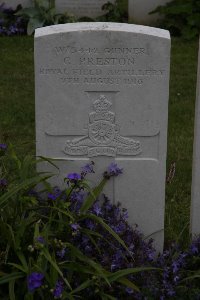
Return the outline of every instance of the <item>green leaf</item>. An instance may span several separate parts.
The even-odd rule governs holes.
[[[9,224],[6,224],[9,229],[10,235],[11,237],[12,242],[13,240],[14,247],[16,247],[15,235],[12,228]]]
[[[97,275],[103,278],[110,287],[110,284],[108,280],[106,275],[106,271],[102,268],[102,266],[96,263],[96,262],[84,255],[83,254],[82,252],[71,244],[70,243],[66,243],[67,246],[72,250],[72,254],[80,260],[84,262],[94,269],[96,271],[96,275]]]
[[[34,158],[33,160],[33,156],[29,155],[26,155],[22,162],[21,168],[20,177],[23,181],[24,180],[28,178],[33,177],[32,174],[33,170],[33,166],[37,165],[36,164],[36,162]]]
[[[3,284],[7,283],[13,280],[20,279],[18,278],[22,278],[24,277],[24,273],[20,272],[13,272],[13,273],[6,275],[1,276],[0,279],[0,285]]]
[[[132,282],[126,278],[120,278],[116,280],[117,282],[121,283],[121,284],[126,286],[132,289],[137,291],[138,293],[140,291],[138,287]]]
[[[51,209],[59,212],[73,220],[74,220],[74,218],[72,214],[65,211],[57,207],[51,207]],[[47,208],[45,206],[41,206],[41,208]]]
[[[50,254],[46,248],[43,248],[41,252],[44,256],[55,269],[58,273],[69,288],[71,291],[72,289],[68,281],[63,275],[63,274],[56,262],[54,261],[53,260]]]
[[[180,282],[184,282],[190,280],[197,279],[195,278],[200,278],[200,275],[198,274],[196,274],[185,278],[180,281]]]
[[[41,1],[37,1],[40,8],[41,7],[42,7],[46,9],[46,10],[49,9],[50,3],[50,1],[48,0],[39,0]]]
[[[101,294],[102,300],[116,300],[116,298],[110,295],[103,293]]]
[[[162,269],[147,267],[139,267],[137,268],[131,268],[120,270],[114,273],[111,273],[110,277],[109,275],[108,278],[110,282],[112,282],[117,280],[121,278],[122,277],[132,274],[145,271],[160,270]]]
[[[66,266],[69,270],[77,272],[81,274],[81,273],[95,275],[96,273],[94,269],[92,270],[89,266],[88,268],[85,264],[83,265],[79,262],[63,261],[58,264],[61,266]]]
[[[35,7],[31,7],[29,8],[24,8],[20,10],[16,13],[14,14],[17,16],[26,16],[30,18],[32,18],[37,15],[38,15],[39,12],[38,9],[34,8]]]
[[[40,236],[39,228],[39,224],[40,223],[36,222],[34,232],[34,241],[33,241],[34,243],[36,239]]]
[[[4,194],[0,197],[0,209],[2,209],[7,205],[9,204],[9,200],[11,197],[16,196],[17,193],[22,190],[25,190],[30,187],[37,184],[38,183],[44,180],[49,178],[51,176],[41,177],[37,176],[26,180],[14,187],[10,190]],[[7,201],[8,203],[6,203]]]
[[[15,293],[14,289],[15,285],[15,279],[14,279],[10,281],[9,284],[9,294],[10,300],[15,300]]]
[[[132,257],[132,255],[122,239],[112,230],[112,228],[105,223],[102,218],[98,217],[95,215],[91,214],[87,214],[86,216],[85,214],[85,218],[89,218],[92,219],[98,223],[102,225],[102,227],[108,231],[121,245],[125,248],[131,257]]]
[[[43,19],[41,19],[37,17],[33,18],[31,18],[28,23],[27,29],[27,33],[28,35],[32,35],[34,33],[35,29],[42,27],[43,27],[43,26],[45,22],[45,20]]]
[[[9,147],[11,159],[13,159],[15,162],[17,166],[18,170],[22,169],[21,168],[21,164],[22,166],[21,162],[17,156],[14,150],[13,145],[9,145],[11,146]]]
[[[90,286],[93,281],[94,280],[88,280],[90,279],[87,280],[80,285],[70,293],[72,295],[81,291]]]
[[[54,159],[42,156],[37,156],[41,159],[37,160],[37,163],[40,163],[45,161],[46,162],[47,162],[53,166],[57,169],[59,170],[59,168],[55,163],[54,165],[53,161],[58,161],[58,159]]]
[[[94,238],[93,238],[91,233],[90,230],[85,229],[81,229],[81,232],[85,233],[91,241],[99,253],[100,255],[101,253],[101,251],[96,242]],[[99,236],[97,237],[104,238],[102,236],[98,234],[99,235],[93,234],[94,235]]]
[[[24,300],[35,300],[33,298],[33,294],[27,293],[24,298]]]
[[[16,253],[18,257],[22,264],[26,274],[27,272],[28,274],[28,265],[26,261],[26,259],[23,253],[18,251]]]
[[[26,273],[26,269],[21,265],[13,263],[7,263],[7,264],[12,266],[16,268],[17,269],[18,269],[23,272]]]
[[[104,178],[102,180],[97,187],[95,187],[91,192],[90,190],[90,194],[85,201],[84,201],[82,206],[80,210],[81,213],[84,213],[92,206],[96,199],[102,191],[108,179]]]

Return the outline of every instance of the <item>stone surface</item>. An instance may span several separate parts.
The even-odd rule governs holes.
[[[34,5],[31,3],[34,3],[30,0],[5,0],[7,1],[0,0],[0,6],[3,2],[4,3],[6,7],[10,7],[14,9],[18,6],[17,5],[21,4],[24,7],[28,7]]]
[[[75,15],[79,17],[86,16],[91,17],[91,18],[99,16],[106,13],[102,10],[103,3],[104,4],[109,1],[105,0],[56,0],[55,2],[57,11],[63,13],[66,11]],[[20,4],[24,7],[28,7],[33,6],[33,1],[29,0],[8,0],[6,1],[0,1],[0,3],[6,3],[6,6],[9,6],[15,9],[17,5]],[[114,0],[108,0],[113,3],[114,3]]]
[[[152,11],[158,6],[164,5],[168,2],[171,2],[168,0],[153,0],[149,1],[145,0],[128,0],[128,8],[129,20],[134,23],[139,24],[147,25],[155,23],[159,18],[162,18],[157,14],[148,15],[150,14],[148,13]]]
[[[199,234],[200,234],[200,43],[199,46],[199,50],[198,67],[197,84],[196,97],[195,118],[194,138],[193,151],[193,160],[192,181],[191,204],[191,220],[190,224],[191,228],[191,232],[193,236]]]
[[[163,244],[165,190],[165,173],[167,138],[168,96],[170,50],[170,37],[167,31],[143,26],[109,23],[77,23],[46,27],[36,30],[35,37],[35,82],[36,104],[36,133],[37,155],[59,159],[60,172],[52,180],[53,184],[61,185],[64,176],[70,172],[79,172],[80,167],[91,160],[95,162],[96,175],[90,178],[96,182],[110,163],[114,161],[124,170],[124,174],[110,181],[106,188],[106,193],[115,203],[120,202],[128,209],[130,223],[137,223],[146,236],[151,236],[155,239],[157,249],[161,251]],[[42,169],[50,169],[56,172],[57,170],[46,166]]]
[[[102,6],[107,2],[109,2],[106,0],[57,0],[56,3],[57,10],[60,12],[67,11],[79,17],[86,16],[93,18],[101,15],[105,14],[105,11],[102,10]],[[111,2],[114,3],[114,0],[109,1]]]

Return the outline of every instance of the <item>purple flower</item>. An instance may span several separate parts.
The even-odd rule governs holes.
[[[173,273],[175,273],[179,270],[180,266],[178,261],[173,261],[172,266],[173,269]]]
[[[179,280],[179,276],[175,276],[173,280],[174,280],[174,281],[176,284]]]
[[[28,275],[27,279],[28,289],[30,292],[34,292],[35,289],[39,288],[42,284],[42,283],[44,276],[42,273],[33,272],[29,275]]]
[[[114,261],[111,265],[111,272],[112,272],[117,269],[117,266],[115,262]]]
[[[85,246],[88,244],[89,240],[90,239],[86,236],[83,236],[82,239],[82,245]]]
[[[81,192],[77,192],[73,191],[70,197],[70,200],[73,202],[77,201],[78,202],[82,203],[84,198],[85,194]]]
[[[122,214],[122,219],[126,221],[127,219],[128,221],[128,211],[126,210],[124,210]]]
[[[60,298],[62,297],[62,293],[64,289],[63,282],[59,280],[58,280],[53,291],[53,294],[54,298],[58,299],[56,298]]]
[[[4,150],[5,151],[7,149],[7,145],[5,144],[0,144],[0,150]]]
[[[4,189],[5,188],[7,187],[8,183],[6,179],[5,178],[1,178],[3,179],[0,179],[0,188]]]
[[[175,295],[176,294],[175,290],[171,287],[172,288],[167,290],[167,295],[171,297]]]
[[[155,249],[149,249],[145,251],[147,252],[147,258],[149,262],[150,260],[150,262],[154,260],[155,258],[156,253]]]
[[[45,241],[43,237],[41,236],[40,236],[36,238],[36,240],[38,243],[45,244]]]
[[[86,227],[91,230],[94,230],[95,226],[94,222],[90,220],[86,220]]]
[[[133,294],[133,289],[132,289],[128,287],[124,290],[126,290],[127,294],[130,294],[128,295]]]
[[[72,223],[74,224],[70,224],[71,228],[75,231],[78,231],[80,229],[80,225],[76,223]]]
[[[53,191],[49,193],[48,194],[48,199],[51,200],[55,201],[58,197],[59,198],[62,192],[61,191],[58,187],[54,187]]]
[[[86,165],[82,167],[82,171],[84,174],[93,173],[94,173],[94,172],[93,168],[94,164],[92,161],[91,163],[87,163]]]
[[[125,223],[121,222],[118,224],[116,225],[118,226],[113,226],[113,230],[118,234],[120,234],[126,230],[126,226]]]
[[[61,249],[61,250],[56,252],[57,256],[61,258],[64,258],[66,252],[66,248],[65,248]]]
[[[108,167],[108,174],[111,176],[119,176],[117,175],[122,174],[123,170],[123,169],[118,167],[116,163],[112,162]]]
[[[108,212],[112,210],[113,206],[112,205],[109,201],[106,201],[104,206],[106,211],[108,211]]]
[[[76,181],[77,181],[81,179],[81,175],[77,173],[69,173],[66,178],[70,181],[73,181],[71,182]]]
[[[199,253],[200,245],[200,238],[199,238],[195,240],[194,240],[191,245],[190,247],[190,251],[192,255],[197,255]]]
[[[102,215],[101,208],[98,203],[95,203],[93,206],[92,210],[98,217],[101,213]]]

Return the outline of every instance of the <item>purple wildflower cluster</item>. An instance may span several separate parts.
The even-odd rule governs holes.
[[[77,173],[70,173],[65,177],[67,178],[65,178],[68,184],[70,183],[72,184],[76,184],[85,178],[86,175],[90,173],[94,173],[94,168],[93,170],[94,164],[93,160],[92,162],[88,163],[84,166],[81,169],[81,174]]]
[[[195,271],[199,271],[200,267],[200,237],[192,242],[188,250],[184,251],[176,244],[173,243],[170,248],[166,250],[155,259],[150,265],[160,269],[160,272],[154,271],[144,274],[143,280],[140,283],[142,287],[142,292],[137,295],[137,299],[148,299],[151,295],[152,299],[157,299],[161,300],[168,299],[193,299],[200,300],[200,290],[199,279],[191,281],[186,279],[193,275],[194,275]]]
[[[99,290],[106,294],[111,295],[114,299],[141,300],[156,299],[160,300],[169,299],[200,299],[199,277],[193,281],[185,279],[191,274],[198,273],[200,268],[200,237],[194,240],[187,251],[182,251],[177,245],[173,244],[170,249],[166,250],[158,256],[153,246],[153,239],[145,240],[142,234],[136,225],[133,229],[128,223],[128,213],[126,209],[122,208],[120,204],[112,204],[107,197],[101,197],[96,200],[89,209],[86,216],[81,214],[80,209],[87,197],[87,193],[81,185],[81,181],[85,178],[86,174],[93,173],[93,164],[89,164],[83,168],[81,174],[75,173],[71,173],[66,176],[68,185],[71,191],[66,194],[66,191],[62,191],[57,187],[52,190],[48,195],[48,204],[57,200],[56,204],[67,209],[67,214],[71,214],[71,218],[57,230],[55,228],[55,235],[51,232],[52,236],[47,243],[42,236],[38,236],[35,242],[39,244],[38,251],[49,245],[49,250],[53,255],[61,267],[64,263],[73,261],[73,256],[68,245],[69,243],[87,257],[100,265],[106,270],[110,272],[116,272],[124,269],[140,267],[152,267],[155,269],[132,274],[127,276],[127,279],[134,283],[140,288],[140,293],[117,282],[112,283],[111,287],[106,284],[95,279],[88,273],[88,280],[94,281],[94,284],[82,290],[80,298],[93,299],[99,299],[97,294]],[[44,274],[33,272],[27,278],[29,292],[33,292],[45,285]],[[58,279],[51,290],[54,299],[62,299],[62,295],[68,292],[68,288],[62,280]],[[74,290],[82,285],[85,279],[81,272],[70,274],[70,284]],[[101,223],[96,221],[99,217],[121,238],[127,247],[126,250]],[[112,163],[107,170],[107,176],[117,176],[122,173],[122,169],[118,167],[116,163]],[[69,265],[66,269],[62,269],[65,279],[71,271]],[[77,266],[72,263],[72,268]],[[185,280],[183,285],[182,280]]]
[[[115,233],[117,233],[127,246],[129,251],[125,250],[123,246],[106,230],[98,223],[88,217],[82,221],[70,225],[74,234],[72,234],[70,242],[79,249],[88,257],[97,261],[102,267],[111,272],[114,272],[122,269],[147,266],[152,262],[155,257],[155,249],[153,248],[152,239],[147,242],[143,241],[143,235],[138,230],[137,226],[133,228],[127,224],[128,215],[127,210],[123,209],[120,205],[113,205],[105,196],[103,200],[97,200],[90,209],[89,213],[102,217],[104,222],[112,228]],[[130,288],[126,288],[116,283],[113,287],[113,296],[120,296],[120,299],[134,299],[130,297],[134,297],[138,295]],[[83,197],[78,198],[77,194],[75,198],[74,195],[70,200],[72,204],[71,209],[77,212],[77,207],[80,208],[83,202]],[[62,260],[70,259],[67,252],[63,249],[57,253],[60,260],[62,255]],[[85,233],[85,230],[98,233],[98,237],[91,239],[89,235]],[[92,299],[93,296],[89,297],[90,291],[87,289],[81,293],[88,299]],[[129,279],[134,282],[142,275],[138,275],[136,276],[129,276]],[[78,277],[74,279],[75,287],[82,283],[80,282]],[[63,236],[59,237],[63,240]],[[100,252],[96,250],[100,248]],[[110,292],[109,288],[107,292]]]
[[[60,280],[59,279],[56,283],[55,287],[53,291],[53,295],[55,299],[58,299],[62,297],[62,294],[64,290],[64,283]]]
[[[1,14],[0,23],[0,35],[6,36],[21,35],[26,34],[26,21],[20,17],[15,15],[16,12],[21,9],[21,6],[18,6],[15,11],[11,8],[7,7],[5,7],[4,3],[0,5],[0,16]]]

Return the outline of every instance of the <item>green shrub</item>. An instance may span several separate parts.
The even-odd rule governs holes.
[[[19,16],[23,17],[28,23],[27,28],[27,34],[30,35],[35,31],[35,29],[40,27],[59,24],[67,23],[71,23],[77,21],[77,19],[72,15],[68,15],[67,13],[61,14],[56,13],[55,2],[56,1],[42,0],[34,0],[34,7],[24,8],[17,12],[16,15]]]
[[[179,36],[183,36],[187,39],[191,39],[199,35],[200,31],[200,0],[174,0],[163,6],[159,6],[153,11],[150,13],[158,13],[164,18],[157,24],[161,27],[169,30],[172,35]]]
[[[127,22],[128,20],[128,16],[127,11],[124,5],[122,5],[123,3],[123,1],[119,0],[117,0],[113,3],[109,2],[109,1],[102,6],[102,10],[106,13],[105,14],[101,16],[96,18],[96,21],[109,22],[122,22],[120,23]]]

